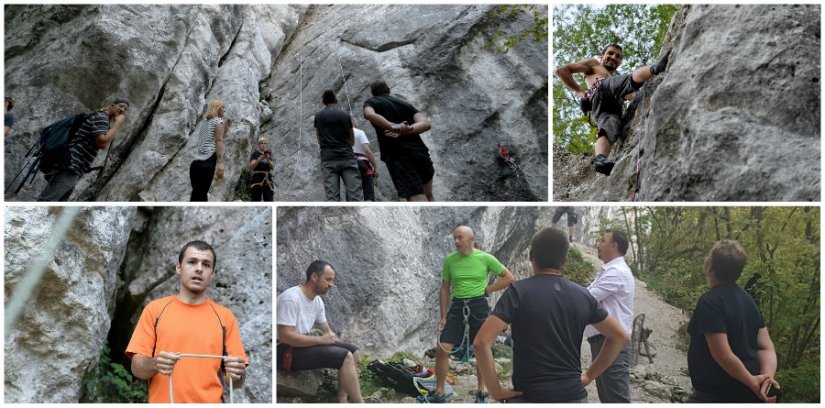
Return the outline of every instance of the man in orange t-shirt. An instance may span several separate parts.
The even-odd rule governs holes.
[[[231,311],[207,298],[207,290],[214,272],[216,257],[214,250],[209,244],[202,241],[191,241],[182,248],[175,271],[180,277],[180,293],[151,301],[143,311],[125,353],[131,360],[131,371],[137,377],[149,381],[149,402],[158,403],[170,402],[169,381],[172,375],[174,402],[188,402],[217,403],[222,401],[224,374],[232,378],[234,389],[242,386],[248,361],[242,343],[236,319]],[[181,354],[223,355],[228,357],[223,360],[216,358],[203,358],[181,357]]]

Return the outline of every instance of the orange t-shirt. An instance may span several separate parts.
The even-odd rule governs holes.
[[[148,357],[156,357],[161,351],[190,354],[222,355],[222,338],[221,323],[226,329],[226,343],[227,354],[231,356],[242,356],[245,363],[249,364],[240,336],[237,321],[230,310],[208,299],[203,304],[191,305],[181,302],[175,295],[151,301],[143,311],[126,350],[127,357],[131,359],[136,353]],[[223,390],[219,378],[221,359],[183,357],[176,363],[172,374],[174,402],[220,403]],[[155,374],[149,381],[149,402],[158,403],[166,403],[170,401],[169,394],[168,375]],[[155,331],[155,319],[160,317]]]

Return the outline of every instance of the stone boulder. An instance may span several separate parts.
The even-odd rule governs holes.
[[[31,294],[22,313],[11,330],[5,334],[5,403],[55,403],[78,402],[84,374],[95,365],[104,345],[111,321],[108,309],[116,287],[118,269],[123,257],[135,209],[124,207],[82,209],[75,219],[63,242],[53,255],[39,284]],[[60,211],[49,207],[10,207],[6,209],[4,275],[6,300],[12,296],[32,263],[41,253],[52,235],[54,226]]]

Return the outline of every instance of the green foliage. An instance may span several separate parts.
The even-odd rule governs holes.
[[[251,191],[250,187],[251,182],[250,173],[249,169],[244,168],[234,189],[234,196],[236,200],[247,201],[251,201]]]
[[[681,6],[669,4],[667,5],[615,5],[599,6],[583,5],[555,6],[553,10],[554,22],[553,67],[597,57],[606,45],[616,43],[622,46],[624,57],[620,69],[626,72],[653,61],[657,58],[672,17]],[[554,146],[559,146],[575,154],[594,151],[592,145],[596,138],[596,132],[583,116],[578,106],[577,95],[568,89],[558,80],[553,81],[553,99],[554,103],[553,120]],[[580,87],[586,89],[582,77],[578,74]]]
[[[506,53],[512,48],[525,41],[531,41],[536,44],[542,44],[547,42],[548,38],[548,20],[547,7],[540,5],[501,5],[494,10],[493,15],[503,17],[503,20],[512,21],[522,16],[528,16],[532,19],[529,27],[521,31],[514,33],[509,33],[504,29],[503,24],[499,26],[485,45],[485,48],[501,54]]]
[[[644,244],[644,256],[636,262],[646,266],[638,269],[638,276],[670,303],[691,312],[699,297],[709,289],[704,272],[704,260],[714,243],[723,239],[732,239],[740,242],[745,250],[748,261],[738,283],[743,287],[756,273],[761,276],[750,290],[758,302],[777,352],[779,363],[778,379],[783,386],[785,403],[808,401],[818,396],[819,384],[818,370],[820,358],[820,244],[819,240],[820,216],[818,208],[792,207],[654,207],[635,212],[638,219],[636,235]]]
[[[98,364],[94,369],[86,373],[83,379],[83,388],[80,402],[103,403],[146,403],[148,396],[146,382],[135,377],[122,365],[111,361],[109,345],[104,345]]]
[[[582,286],[587,287],[591,282],[595,276],[595,271],[593,265],[584,259],[581,252],[576,247],[571,247],[568,253],[567,260],[562,270],[563,275],[568,279]]]

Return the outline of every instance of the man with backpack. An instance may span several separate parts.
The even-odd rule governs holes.
[[[92,163],[100,150],[106,149],[115,137],[122,123],[125,119],[125,113],[129,106],[129,102],[122,98],[116,98],[109,107],[101,109],[88,115],[75,133],[69,135],[68,143],[62,151],[55,153],[60,155],[54,165],[54,171],[46,176],[48,182],[37,201],[68,201],[73,189],[83,175],[89,171]]]
[[[237,320],[231,311],[208,298],[207,293],[210,282],[215,273],[216,255],[211,245],[202,241],[192,241],[185,244],[179,254],[175,270],[181,281],[178,294],[154,300],[144,308],[125,353],[131,360],[131,371],[136,377],[149,381],[149,403],[156,403],[179,402],[208,403],[222,403],[223,387],[227,376],[231,377],[233,388],[240,388],[243,384],[248,361],[241,339]],[[190,354],[198,354],[199,358],[186,356]],[[170,380],[174,386],[170,396]]]

